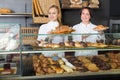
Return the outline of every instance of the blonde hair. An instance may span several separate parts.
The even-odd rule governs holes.
[[[60,8],[56,5],[52,5],[49,7],[49,11],[52,7],[53,8],[57,9],[59,15],[57,19],[60,25],[62,24],[61,21],[61,13]]]

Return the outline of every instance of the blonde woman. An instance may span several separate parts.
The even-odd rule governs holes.
[[[52,31],[53,30],[61,24],[60,20],[59,19],[60,15],[60,11],[58,10],[60,10],[58,6],[54,5],[52,5],[49,9],[48,13],[48,17],[50,21],[48,23],[41,25],[39,29],[39,33],[37,34],[49,34],[51,30]],[[54,36],[50,36],[44,35],[45,36],[39,35],[37,39],[38,41],[45,40],[48,38],[51,39],[52,44],[53,43],[58,43],[63,42],[63,37],[59,35]],[[47,52],[43,54],[46,56],[51,56],[58,53],[59,52]],[[59,53],[58,56],[64,56],[64,53]]]

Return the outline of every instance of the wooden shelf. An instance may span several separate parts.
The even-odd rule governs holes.
[[[63,10],[69,10],[74,9],[72,10],[77,9],[83,9],[81,8],[71,8],[67,7],[69,8],[60,8]],[[96,10],[101,8],[93,8],[91,9],[96,9]]]

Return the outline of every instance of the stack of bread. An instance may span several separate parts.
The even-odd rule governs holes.
[[[89,3],[90,3],[88,7],[93,8],[99,8],[99,0],[90,0]]]
[[[82,8],[82,0],[70,0],[71,5],[69,6],[72,8]]]
[[[62,0],[62,8],[69,8],[70,6],[70,0]]]

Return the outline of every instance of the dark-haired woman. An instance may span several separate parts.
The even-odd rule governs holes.
[[[73,34],[84,34],[82,35],[73,35],[73,41],[76,41],[74,42],[79,41],[89,42],[96,43],[96,41],[99,37],[100,38],[104,40],[105,40],[105,37],[103,33],[102,35],[103,31],[98,32],[100,31],[96,31],[92,28],[95,28],[97,26],[93,24],[92,25],[91,21],[90,21],[93,16],[91,9],[89,7],[85,7],[83,8],[82,8],[80,13],[81,21],[80,23],[73,26],[73,29],[75,29],[75,33],[74,31]],[[80,56],[81,55],[83,56],[86,55],[84,56],[89,55],[97,55],[98,53],[98,51],[94,50],[83,50],[75,52],[75,56]],[[94,34],[95,32],[95,34],[100,33],[99,35],[83,35],[86,34]]]

